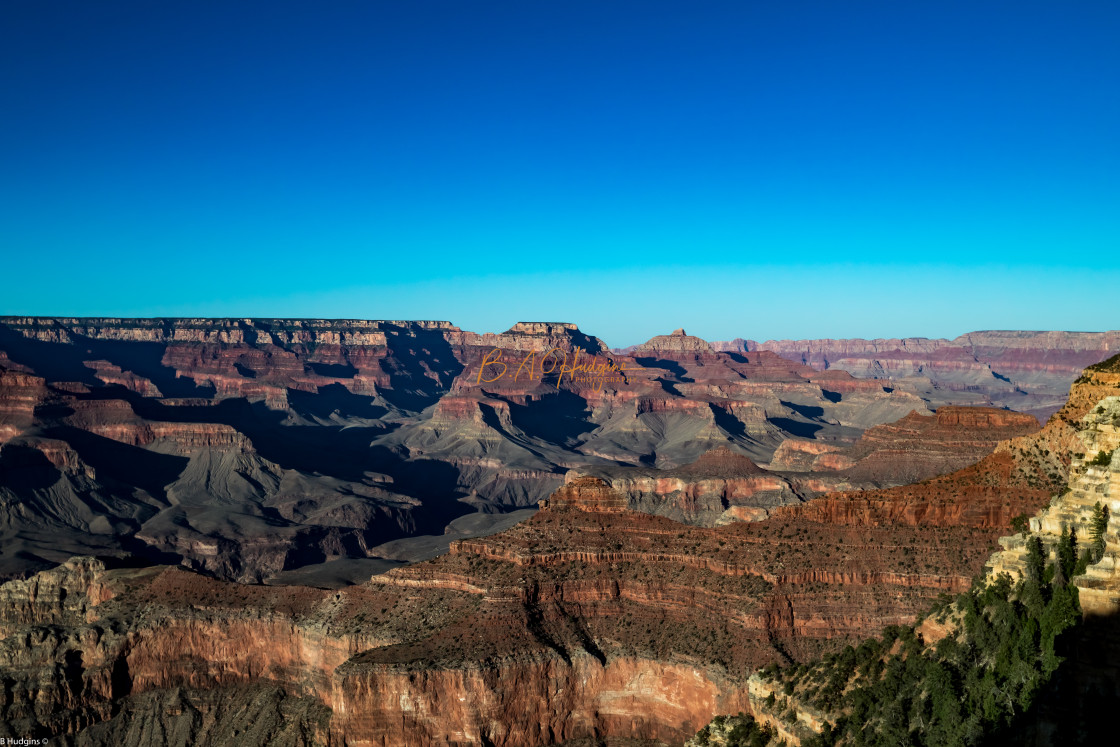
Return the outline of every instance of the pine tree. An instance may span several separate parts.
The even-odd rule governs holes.
[[[1058,545],[1058,558],[1060,569],[1065,580],[1071,578],[1074,574],[1077,562],[1077,541],[1075,527],[1069,526],[1064,530]]]
[[[1093,557],[1094,553],[1091,549],[1085,547],[1082,551],[1075,568],[1073,575],[1076,576],[1084,574],[1090,564],[1096,562]]]
[[[1020,595],[1020,599],[1025,606],[1029,608],[1035,617],[1041,616],[1043,608],[1050,598],[1050,592],[1048,584],[1046,560],[1046,551],[1039,536],[1035,535],[1027,541],[1027,552],[1025,576]]]
[[[1093,563],[1099,562],[1103,557],[1106,541],[1106,535],[1109,518],[1109,509],[1098,501],[1094,507],[1091,524],[1090,536],[1091,540],[1091,554]]]
[[[1054,570],[1051,585],[1053,590],[1059,590],[1065,587],[1068,583],[1068,579],[1063,569],[1063,563],[1059,562],[1054,565]],[[1057,592],[1052,590],[1051,604],[1053,601],[1053,596],[1056,596]]]

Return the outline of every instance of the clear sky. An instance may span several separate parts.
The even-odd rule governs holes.
[[[474,331],[500,331],[520,320],[567,320],[619,347],[680,326],[709,339],[918,335],[947,336],[987,328],[1100,330],[1120,326],[1120,2],[1030,1],[613,2],[609,0],[238,2],[234,0],[3,0],[0,14],[0,314],[272,316],[447,319]]]

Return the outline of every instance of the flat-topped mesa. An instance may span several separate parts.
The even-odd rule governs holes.
[[[1034,415],[986,407],[941,406],[932,416],[913,411],[897,421],[874,426],[866,430],[851,450],[852,455],[861,458],[884,444],[893,444],[895,448],[907,448],[903,441],[914,441],[920,445],[928,446],[978,442],[991,443],[993,447],[1000,441],[1030,434],[1040,430],[1040,424]],[[985,455],[980,452],[974,461]]]
[[[587,354],[592,355],[602,354],[610,350],[603,341],[596,337],[588,335],[579,329],[576,324],[564,322],[519,322],[505,332],[504,336],[517,336],[531,338],[540,338],[544,344],[546,349],[553,347],[569,350],[580,349]]]
[[[269,345],[281,346],[295,344],[340,345],[363,347],[384,347],[387,343],[386,332],[438,332],[451,339],[462,332],[448,321],[428,320],[414,321],[392,320],[223,318],[0,317],[0,326],[16,331],[25,337],[43,342],[67,343],[78,337],[110,341],[169,343],[203,343]]]
[[[627,498],[616,491],[601,478],[592,476],[575,476],[548,498],[539,502],[540,509],[555,509],[570,508],[583,511],[603,513],[621,513],[629,510]]]
[[[566,322],[518,322],[501,334],[489,333],[481,334],[465,332],[450,342],[454,344],[527,352],[544,352],[554,349],[565,351],[574,351],[577,347],[590,356],[609,352],[609,348],[599,338],[585,334],[575,324]]]
[[[511,327],[505,334],[541,335],[550,336],[562,335],[574,332],[580,332],[576,324],[565,322],[518,322]]]
[[[714,352],[708,342],[699,337],[688,335],[682,327],[667,335],[657,335],[646,342],[635,347],[633,351],[634,355],[640,356],[645,353],[710,353]]]

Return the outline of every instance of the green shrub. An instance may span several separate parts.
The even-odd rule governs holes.
[[[1090,465],[1097,466],[1109,466],[1112,459],[1112,452],[1108,452],[1101,450],[1089,463]]]

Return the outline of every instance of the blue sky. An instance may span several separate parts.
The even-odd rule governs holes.
[[[845,336],[952,335],[983,328],[1104,329],[1120,327],[1112,292],[1120,283],[1120,4],[1113,2],[462,2],[84,2],[5,0],[0,15],[0,314],[309,316],[448,319],[475,331],[499,331],[520,320],[566,320],[621,346],[679,326],[711,339]]]

